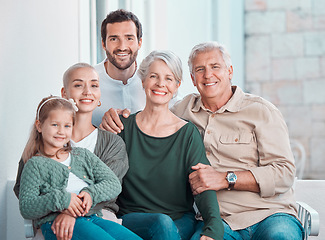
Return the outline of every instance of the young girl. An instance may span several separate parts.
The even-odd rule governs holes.
[[[74,228],[61,229],[66,233],[73,232],[73,236],[69,235],[69,239],[114,239],[141,239],[117,223],[100,218],[102,209],[97,204],[115,199],[121,191],[120,182],[113,172],[95,155],[85,148],[71,148],[70,140],[75,119],[75,106],[70,100],[51,96],[42,100],[37,109],[36,120],[30,137],[23,154],[25,165],[21,177],[19,197],[19,205],[22,216],[27,219],[33,219],[37,227],[41,227],[45,239],[57,239],[51,228],[52,223],[60,213],[64,213],[75,218]]]

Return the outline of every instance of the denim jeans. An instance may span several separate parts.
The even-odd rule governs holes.
[[[141,237],[145,240],[152,240],[150,239],[159,240],[189,240],[194,232],[197,221],[195,218],[195,214],[188,212],[183,215],[182,218],[173,221],[168,215],[159,213],[131,213],[120,216],[123,220],[123,225]]]
[[[293,216],[288,214],[282,213],[277,213],[270,216],[262,221],[244,229],[235,231],[231,230],[228,224],[223,221],[224,227],[224,240],[286,240],[302,240],[304,235],[304,230],[302,226],[299,221]]]
[[[87,217],[80,217],[76,218],[75,226],[74,227],[72,240],[96,240],[100,239],[111,240],[123,240],[127,239],[136,240],[141,240],[141,238],[126,228],[119,224],[109,220],[105,220],[95,215],[92,215]],[[51,228],[53,222],[47,222],[41,226],[41,228],[43,235],[46,240],[55,240],[57,239]]]

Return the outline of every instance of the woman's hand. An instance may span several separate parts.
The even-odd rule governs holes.
[[[214,240],[214,239],[207,236],[203,236],[205,235],[201,236],[200,240]]]
[[[83,190],[80,194],[79,192],[78,198],[82,200],[82,206],[84,210],[83,214],[81,215],[84,216],[89,212],[89,211],[92,205],[92,199],[89,193],[84,191]]]
[[[84,213],[84,209],[82,205],[83,203],[81,199],[74,193],[71,193],[71,198],[69,206],[67,210],[68,210],[71,216],[76,217],[80,217]]]
[[[55,219],[51,227],[51,228],[53,232],[56,236],[58,240],[69,240],[72,238],[74,226],[75,224],[75,218],[71,216],[64,213],[60,213]]]

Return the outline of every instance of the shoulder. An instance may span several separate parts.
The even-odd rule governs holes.
[[[109,145],[122,144],[124,144],[124,142],[122,138],[116,134],[112,133],[108,131],[106,131],[102,129],[98,128],[98,139],[96,145],[99,144],[100,146],[109,147]]]
[[[192,138],[196,139],[197,138],[201,139],[199,131],[195,124],[194,125],[191,121],[185,120],[187,122],[180,130],[182,131],[180,131],[184,138],[189,138],[193,139]]]
[[[186,95],[183,99],[176,102],[171,109],[171,111],[175,114],[179,116],[182,116],[183,113],[190,109],[192,109],[195,105],[200,96],[200,95],[196,93],[194,93]]]
[[[251,107],[265,114],[272,114],[275,112],[280,113],[279,109],[273,104],[269,101],[260,96],[248,93],[245,93],[243,99],[242,103],[242,107]]]
[[[104,64],[105,60],[105,58],[103,61],[93,66],[99,75],[104,70],[105,70]]]

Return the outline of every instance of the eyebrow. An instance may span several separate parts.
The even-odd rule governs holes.
[[[132,34],[126,34],[122,36],[126,37],[136,37],[136,35]],[[120,37],[120,35],[108,35],[108,38],[116,38]]]
[[[71,82],[82,82],[86,80],[80,79],[75,79]],[[100,80],[95,79],[91,79],[92,82],[97,82]]]

